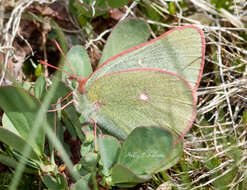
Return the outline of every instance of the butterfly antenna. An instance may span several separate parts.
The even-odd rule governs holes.
[[[56,40],[54,41],[56,46],[61,54],[65,59],[69,66],[73,74],[75,75],[76,72],[75,72],[74,68],[73,68],[71,63],[70,62],[67,58],[67,57],[64,53],[57,41]]]
[[[63,72],[72,77],[74,77],[74,75],[60,68],[50,64],[42,60],[37,61],[42,64],[50,67]]]
[[[77,79],[79,83],[78,89],[82,94],[85,93],[85,89],[84,88],[86,80],[87,82],[87,77],[86,79],[84,78],[80,78],[76,76],[76,73],[69,60],[68,60],[66,55],[65,55],[57,41],[54,41],[56,45],[56,46],[61,54],[65,59],[69,66],[69,67],[71,70],[73,74],[73,75],[70,74],[69,76],[72,76],[72,80],[73,79]]]

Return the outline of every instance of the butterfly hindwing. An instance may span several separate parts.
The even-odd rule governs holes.
[[[90,117],[95,119],[99,125],[119,137],[124,138],[135,128],[139,126],[162,126],[179,134],[181,134],[187,129],[191,119],[194,117],[195,103],[195,98],[193,93],[189,84],[175,74],[161,70],[153,69],[137,69],[135,70],[129,70],[105,75],[96,80],[88,89],[87,94],[83,95],[82,106],[82,112],[86,118],[90,121]]]

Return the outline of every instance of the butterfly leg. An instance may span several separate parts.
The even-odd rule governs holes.
[[[74,99],[70,101],[64,105],[60,108],[57,108],[52,110],[48,110],[48,112],[54,112],[59,111],[64,109],[69,105],[75,102],[76,100],[74,100]],[[57,102],[57,104],[58,104],[58,103]]]
[[[56,103],[51,105],[52,106],[56,106],[61,103],[73,94],[73,91],[70,92],[61,99]]]
[[[96,147],[97,143],[96,145],[97,132],[96,134],[97,130],[97,122],[94,118],[90,117],[91,121],[92,120],[94,124],[94,134],[95,140],[94,138],[95,151],[97,150]]]

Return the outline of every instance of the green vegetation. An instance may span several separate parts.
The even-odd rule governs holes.
[[[1,0],[0,7],[3,13],[0,17],[0,58],[1,68],[0,81],[1,85],[0,92],[1,123],[0,132],[0,189],[26,189],[77,190],[123,188],[138,189],[156,189],[163,184],[173,189],[236,189],[245,190],[247,185],[246,166],[246,129],[247,117],[246,94],[246,76],[247,32],[242,26],[246,27],[246,2],[223,0],[198,1],[126,0],[117,1],[111,0],[89,0],[85,1],[69,0],[67,5],[64,1],[33,1],[28,2],[20,0],[10,3]],[[98,89],[100,93],[105,94],[116,92],[117,86],[121,86],[121,81],[136,81],[137,86],[149,89],[138,80],[138,74],[142,75],[145,82],[157,76],[152,73],[137,72],[133,77],[128,73],[123,75],[124,79],[116,75],[109,79],[99,72],[99,77],[103,78],[103,88],[93,79],[85,86],[81,85],[95,70],[107,60],[128,49],[152,39],[173,28],[185,25],[195,25],[204,31],[206,42],[205,66],[198,90],[197,105],[197,116],[191,129],[185,134],[184,133],[193,110],[184,108],[181,103],[173,110],[184,110],[181,116],[174,119],[173,123],[180,123],[172,128],[161,126],[168,116],[164,116],[157,122],[161,125],[132,127],[130,132],[125,128],[121,128],[122,117],[117,115],[118,129],[102,115],[93,115],[98,108],[95,103],[81,104],[84,100],[78,90],[86,94],[92,86]],[[193,38],[188,39],[185,30],[179,34],[181,41],[172,52],[180,59],[166,61],[169,69],[180,63],[186,63],[178,49],[184,46],[195,56],[192,50]],[[193,107],[193,94],[187,85],[179,80],[184,90],[182,94],[172,85],[159,87],[160,91],[165,93],[164,98],[173,89],[178,96],[171,93],[173,97],[182,98],[185,90],[190,94],[182,100]],[[152,49],[152,53],[137,54],[120,57],[119,62],[132,58],[126,65],[141,64],[147,66],[143,57],[148,56],[155,59],[156,43],[151,43],[148,47]],[[197,71],[196,63],[202,59],[201,54],[184,68],[179,68],[179,73],[194,86],[193,77]],[[124,105],[133,104],[123,97],[124,102],[119,98],[113,99]],[[105,104],[97,97],[88,95],[88,99],[96,99],[96,103]],[[127,134],[125,140],[118,137],[123,133]],[[131,85],[129,91],[137,90],[135,85]],[[45,65],[44,61],[56,67],[57,69]],[[157,96],[161,96],[158,91],[150,91]],[[187,118],[182,126],[180,118]],[[109,67],[108,72],[119,71]],[[142,123],[144,119],[131,120]],[[161,108],[166,107],[162,98]],[[95,130],[94,118],[98,125]],[[134,115],[130,110],[129,118]],[[110,96],[103,100],[112,100]],[[154,113],[154,107],[148,107]],[[226,15],[221,9],[228,11]],[[200,53],[201,45],[197,48]]]

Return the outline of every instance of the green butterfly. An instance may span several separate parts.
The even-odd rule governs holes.
[[[85,93],[77,96],[79,102],[78,106],[80,111],[87,121],[91,122],[94,120],[97,124],[118,137],[125,139],[132,130],[139,126],[161,126],[177,134],[183,135],[191,127],[196,115],[196,105],[197,95],[196,93],[202,73],[204,64],[205,40],[202,30],[194,26],[185,26],[176,28],[165,33],[157,38],[127,50],[109,59],[96,70],[85,82],[83,88]]]

